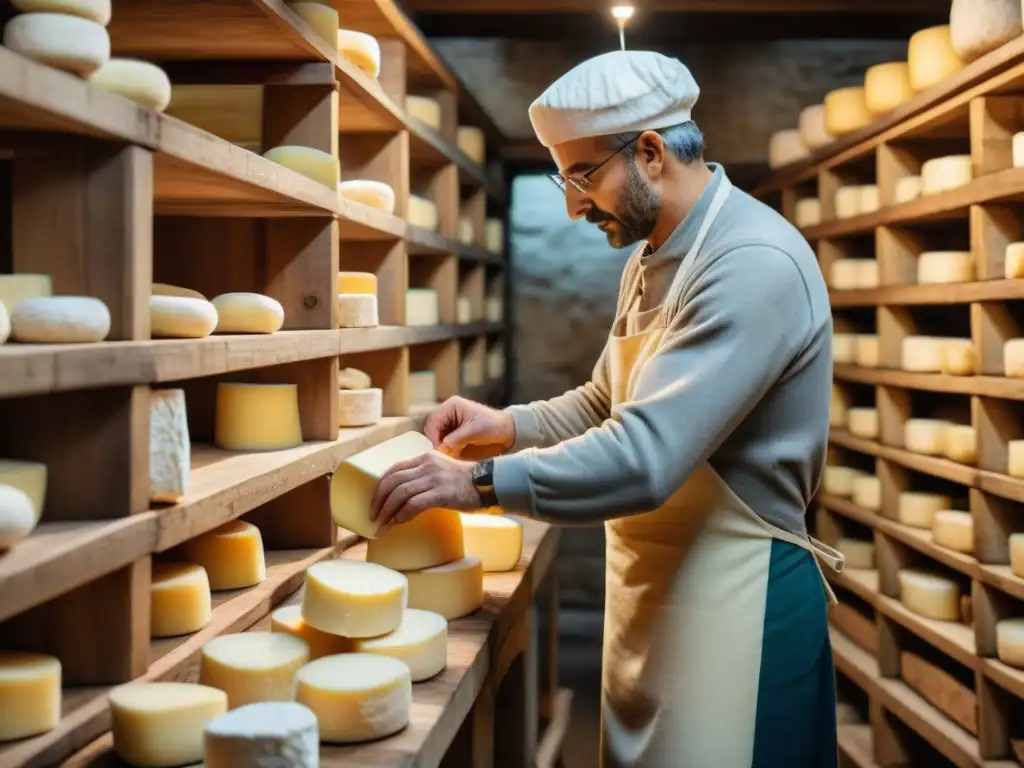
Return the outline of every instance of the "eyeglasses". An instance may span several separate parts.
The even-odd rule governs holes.
[[[613,154],[597,165],[578,176],[563,177],[561,173],[549,174],[549,178],[564,192],[566,191],[566,183],[570,184],[581,193],[585,194],[589,191],[592,181],[592,176],[601,168],[617,156],[624,150],[633,144],[642,134],[638,135],[626,142],[616,150]]]

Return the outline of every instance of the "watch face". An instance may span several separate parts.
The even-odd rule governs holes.
[[[493,468],[493,459],[486,459],[477,463],[473,468],[472,477],[475,483],[490,485]]]

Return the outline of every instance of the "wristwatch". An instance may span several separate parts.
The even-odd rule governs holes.
[[[476,488],[481,499],[482,507],[490,507],[498,505],[498,500],[494,490],[493,471],[494,462],[492,458],[487,458],[474,465],[471,475],[473,484]]]

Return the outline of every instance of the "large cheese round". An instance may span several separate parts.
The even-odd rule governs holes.
[[[818,104],[804,108],[799,115],[798,125],[801,138],[808,149],[813,150],[824,146],[832,142],[834,138],[827,130],[824,104]]]
[[[218,313],[213,304],[205,300],[185,297],[151,295],[150,300],[150,314],[151,336],[155,338],[203,338],[211,334],[218,324]]]
[[[969,554],[973,552],[973,519],[969,512],[954,510],[938,510],[934,515],[932,529],[932,537],[934,542],[939,545],[955,551]]]
[[[881,481],[878,477],[866,474],[854,478],[851,500],[857,505],[867,510],[876,511],[881,508]]]
[[[1012,477],[1019,478],[1024,478],[1024,440],[1008,440],[1007,447],[1007,474]]]
[[[478,557],[481,561],[484,572],[502,572],[514,569],[518,564],[522,551],[523,531],[521,523],[514,519],[500,514],[473,513],[461,515],[465,552],[467,556]]]
[[[109,24],[112,15],[111,0],[11,0],[11,4],[15,10],[24,13],[48,13],[70,15],[80,17],[97,23],[105,27]]]
[[[286,701],[294,699],[294,674],[309,661],[309,647],[305,641],[291,634],[267,632],[242,632],[220,636],[208,642],[202,648],[200,675],[200,683],[226,691],[230,710],[248,704],[267,701]]]
[[[405,100],[405,110],[409,116],[418,120],[434,130],[440,130],[442,122],[442,112],[440,103],[436,99],[415,95],[406,95]]]
[[[924,617],[937,620],[958,621],[960,617],[960,591],[956,582],[938,575],[918,570],[908,569],[899,571],[900,600],[907,609]]]
[[[857,366],[874,368],[879,366],[879,357],[880,351],[879,336],[871,334],[861,334],[857,336],[856,343],[855,359]]]
[[[150,619],[151,637],[158,638],[179,636],[196,632],[207,625],[212,615],[211,589],[206,571],[202,566],[191,563],[169,562],[154,562],[152,566]]]
[[[1007,245],[1004,254],[1004,277],[1007,279],[1013,279],[1024,277],[1024,242],[1014,242]],[[1022,141],[1022,145],[1024,145],[1024,133],[1020,134]],[[1022,165],[1024,165],[1024,159],[1022,159]],[[1019,167],[1015,162],[1015,167]]]
[[[311,2],[290,2],[289,7],[298,15],[324,40],[331,44],[336,45],[339,31],[339,15],[337,10],[328,3]]]
[[[865,74],[865,98],[868,110],[875,116],[880,116],[896,108],[911,98],[914,93],[910,83],[909,66],[907,62],[888,62],[869,67]]]
[[[203,566],[208,576],[210,588],[214,590],[232,590],[253,586],[262,582],[266,576],[265,554],[260,530],[254,524],[241,520],[234,520],[188,541],[181,545],[180,551],[183,558]]]
[[[346,29],[339,29],[337,33],[337,50],[342,56],[364,72],[369,77],[373,79],[379,79],[381,67],[381,52],[378,40],[371,35],[358,31]]]
[[[836,544],[836,548],[844,557],[844,568],[871,569],[875,568],[875,546],[873,541],[867,541],[854,538],[840,538]]]
[[[934,194],[961,187],[969,183],[973,176],[971,155],[951,155],[928,160],[923,163],[921,169],[921,193],[925,195]]]
[[[485,137],[482,130],[474,126],[467,126],[461,125],[457,127],[456,141],[456,145],[465,155],[478,164],[483,164],[485,161]]]
[[[798,228],[804,228],[818,225],[821,221],[821,207],[819,198],[809,197],[797,201],[795,207],[794,220]]]
[[[909,418],[904,425],[904,447],[909,451],[926,455],[941,455],[945,444],[944,438],[946,429],[951,426],[951,422],[939,419],[921,418]]]
[[[872,407],[857,407],[848,409],[847,421],[849,431],[854,435],[867,439],[874,439],[878,437],[880,426],[878,409]]]
[[[1022,34],[1022,3],[1018,0],[952,0],[950,11],[950,32],[952,46],[957,55],[965,61],[970,62],[1010,41]]]
[[[933,525],[935,512],[945,509],[949,509],[952,505],[952,499],[947,495],[925,492],[906,491],[899,494],[897,509],[897,519],[903,524],[918,528],[931,529]]]
[[[0,552],[11,549],[20,541],[29,535],[36,525],[36,514],[32,500],[24,491],[10,485],[0,484]]]
[[[378,388],[369,388],[356,390],[340,389],[338,393],[339,415],[339,426],[345,428],[352,428],[373,425],[381,420],[383,412],[383,391]]]
[[[410,195],[407,200],[406,218],[409,224],[431,230],[436,230],[440,224],[438,206],[433,200],[415,195]]]
[[[1003,663],[1018,668],[1024,668],[1024,618],[1012,618],[999,621],[996,625],[996,642],[998,659]]]
[[[241,768],[246,765],[255,768],[318,768],[320,747],[316,715],[308,708],[295,702],[260,702],[235,709],[221,716],[208,725],[205,730],[203,764],[204,768]]]
[[[264,152],[263,157],[325,186],[336,191],[341,180],[339,160],[330,154],[312,147],[293,145],[282,145]]]
[[[834,200],[835,217],[839,219],[850,218],[862,214],[862,201],[863,197],[860,185],[846,185],[837,189]]]
[[[1009,548],[1009,558],[1011,570],[1018,577],[1024,578],[1024,533],[1014,533],[1009,536],[1008,542]]]
[[[284,321],[284,311],[282,305],[274,299],[257,293],[227,293],[215,297],[211,302],[218,314],[217,333],[245,333],[258,334],[273,333],[281,329]]]
[[[968,282],[974,280],[974,272],[973,259],[970,251],[930,251],[919,254],[917,268],[917,283],[922,284],[930,284]]]
[[[1007,340],[1004,344],[1003,353],[1004,375],[1011,378],[1024,378],[1024,338],[1015,338]]]
[[[389,185],[382,182],[370,180],[349,180],[339,183],[339,194],[342,200],[358,203],[381,210],[389,214],[394,214],[396,199],[393,188]]]
[[[444,564],[464,557],[463,533],[460,516],[457,511],[443,508],[432,508],[422,512],[407,522],[395,525],[382,537],[371,539],[367,542],[366,560],[398,571],[412,571]]]
[[[215,411],[214,442],[220,449],[238,451],[271,451],[295,447],[303,442],[298,400],[298,389],[296,384],[255,384],[235,382],[219,382],[217,386]]]
[[[906,371],[935,373],[941,370],[944,358],[945,344],[948,338],[942,337],[918,336],[906,336],[901,342],[901,368]]]
[[[804,143],[799,130],[795,129],[786,129],[772,134],[769,143],[769,166],[773,169],[779,168],[807,157],[809,153],[808,149]]]
[[[407,573],[409,592],[408,604],[410,608],[415,608],[436,612],[450,621],[477,611],[483,601],[483,572],[481,559],[474,557],[467,557],[450,563]]]
[[[880,207],[880,198],[878,186],[874,184],[867,184],[860,187],[861,200],[860,205],[860,210],[862,214],[871,213],[877,211]]]
[[[61,718],[62,688],[62,665],[57,658],[48,654],[20,652],[0,651],[0,743],[16,740],[51,731],[59,725]]]
[[[408,581],[406,576],[383,566],[365,562],[337,559],[319,563],[307,569],[301,614],[305,622],[322,631],[351,638],[373,637],[391,632],[399,627],[408,599]]]
[[[143,106],[159,112],[164,111],[171,101],[171,83],[166,73],[158,66],[141,60],[125,58],[112,58],[88,77],[89,84],[120,95]]]
[[[374,653],[394,658],[404,662],[409,666],[412,682],[420,682],[435,676],[445,669],[447,662],[447,620],[439,614],[417,609],[409,609],[404,612],[401,625],[392,632],[382,636],[355,640],[355,651],[363,653]]]
[[[941,368],[943,374],[967,376],[977,374],[977,358],[972,341],[968,339],[950,339],[946,340],[943,349],[943,358]]]
[[[957,54],[953,48],[949,25],[942,25],[920,30],[910,37],[908,48],[908,62],[910,69],[910,82],[915,91],[921,91],[937,84],[964,67],[965,63]]]
[[[30,297],[19,301],[11,314],[12,338],[17,341],[31,343],[89,343],[103,341],[110,331],[111,321],[109,310],[101,300],[91,297],[67,296]]]
[[[840,136],[851,133],[865,127],[871,123],[873,117],[867,106],[865,89],[861,86],[852,86],[833,90],[826,95],[824,103],[826,114],[826,127],[829,133],[835,136]]]
[[[366,294],[349,294],[337,293],[338,323],[340,328],[359,328],[376,327],[379,323],[378,300],[376,295]]]
[[[96,71],[109,60],[111,51],[109,34],[103,25],[77,16],[54,13],[27,13],[13,18],[4,27],[3,46],[32,59],[56,68],[84,77]]]
[[[976,431],[971,425],[951,424],[945,428],[942,437],[942,454],[947,458],[962,464],[973,465],[977,460],[977,440]]]

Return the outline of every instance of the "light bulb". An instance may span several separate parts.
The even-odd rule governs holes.
[[[614,18],[620,22],[623,22],[631,18],[635,10],[633,6],[629,5],[616,5],[611,8],[611,12]]]

